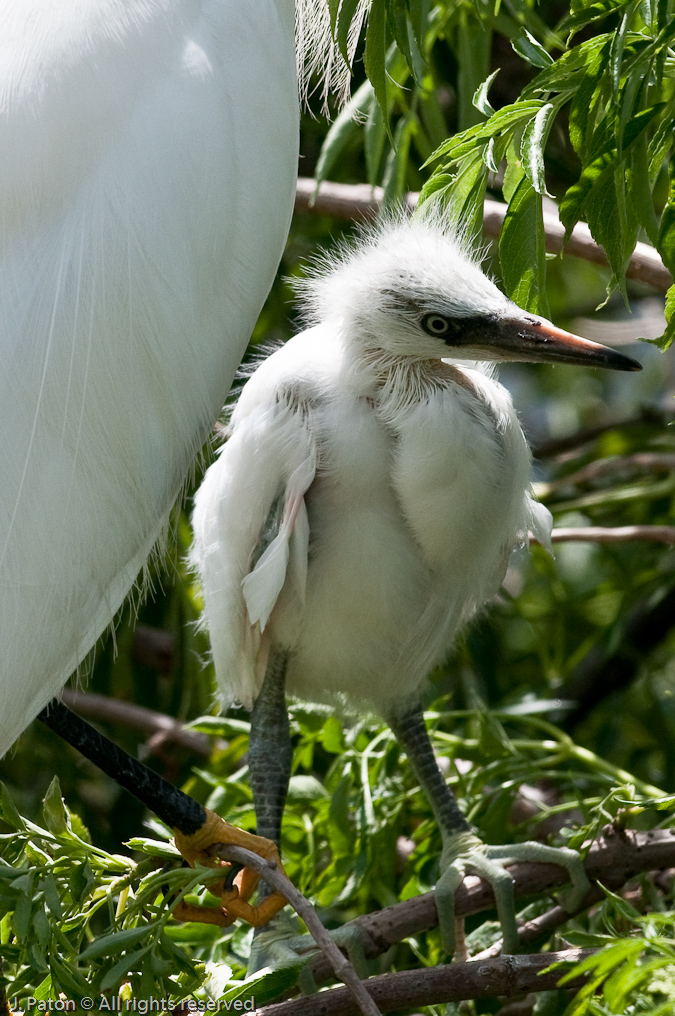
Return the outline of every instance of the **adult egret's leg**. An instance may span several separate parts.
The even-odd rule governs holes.
[[[442,836],[441,875],[436,888],[436,900],[442,944],[450,955],[455,951],[455,892],[466,873],[479,875],[491,884],[502,929],[505,952],[515,952],[518,947],[518,940],[512,879],[503,866],[508,862],[528,860],[561,865],[568,871],[572,883],[564,904],[571,910],[580,906],[590,886],[581,859],[577,853],[567,848],[556,848],[534,842],[497,846],[485,845],[475,834],[461,811],[438,766],[420,705],[390,716],[388,721],[395,736],[406,752],[415,773],[430,802]]]
[[[224,844],[242,846],[280,864],[277,847],[273,842],[238,829],[192,799],[107,738],[55,698],[39,715],[39,719],[91,760],[103,771],[135,796],[172,828],[179,851],[192,866],[198,861],[212,867],[223,867],[226,877],[218,886],[212,885],[211,891],[222,896],[222,907],[205,907],[180,903],[174,914],[178,919],[199,921],[227,926],[239,917],[253,924],[264,923],[286,903],[278,894],[267,898],[260,907],[252,907],[247,901],[257,883],[257,875],[246,868],[242,871],[239,888],[233,888],[231,881],[237,869],[211,856],[208,851],[213,845]]]

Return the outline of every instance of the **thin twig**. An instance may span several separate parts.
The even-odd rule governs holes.
[[[116,722],[148,734],[161,735],[163,743],[170,742],[180,745],[204,757],[210,757],[214,747],[226,747],[225,742],[221,740],[216,742],[207,734],[186,729],[180,721],[168,715],[132,703],[95,693],[74,691],[65,689],[61,696],[63,703],[87,719],[108,722]]]
[[[552,990],[556,987],[564,971],[559,968],[548,970],[554,964],[577,964],[593,954],[594,950],[570,949],[559,952],[527,955],[505,956],[485,961],[447,964],[422,970],[410,970],[369,978],[369,988],[384,1013],[411,1007],[482,998],[507,997],[534,991]],[[263,1007],[257,1010],[259,1016],[358,1016],[358,1012],[344,988],[335,988],[330,991]],[[569,983],[567,987],[578,988],[585,982],[580,978]]]
[[[576,450],[590,443],[611,430],[628,429],[648,425],[659,427],[666,427],[675,420],[675,413],[671,407],[664,408],[657,406],[643,406],[636,414],[620,419],[610,420],[592,427],[583,428],[563,437],[545,439],[539,442],[532,442],[532,453],[535,459],[554,457]]]
[[[317,188],[316,181],[309,178],[300,178],[297,185],[295,207],[297,211],[311,211],[351,220],[374,218],[383,199],[383,190],[379,187],[372,188],[366,184],[349,185],[325,181]],[[587,224],[577,223],[568,242],[564,246],[564,226],[552,212],[544,209],[543,220],[546,237],[546,250],[556,254],[564,248],[567,253],[598,264],[608,265],[606,253],[593,239]],[[655,249],[638,241],[626,270],[627,276],[647,283],[660,290],[666,291],[674,281]],[[483,230],[486,236],[499,237],[508,205],[488,199],[484,204]],[[417,206],[419,194],[412,192],[407,195],[406,204],[411,209]]]
[[[675,471],[675,453],[638,452],[630,455],[597,459],[572,473],[559,476],[549,481],[537,484],[535,488],[538,499],[546,498],[562,487],[579,486],[609,475],[631,471],[642,473],[653,473],[657,474]]]
[[[635,541],[659,542],[671,545],[675,545],[675,527],[650,525],[636,525],[619,527],[586,527],[554,528],[551,533],[551,539],[552,543],[571,542],[593,542],[601,544],[623,543]],[[531,544],[540,542],[531,532],[529,537]]]
[[[283,895],[305,923],[314,940],[330,963],[337,978],[343,982],[359,1008],[351,1010],[366,1016],[381,1016],[380,1011],[357,974],[351,962],[343,955],[322,924],[314,908],[274,862],[269,861],[246,849],[227,845],[218,848],[218,856],[256,870],[271,887]]]

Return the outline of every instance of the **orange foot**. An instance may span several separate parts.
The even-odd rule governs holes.
[[[221,904],[218,908],[180,902],[174,911],[174,917],[181,921],[195,921],[214,924],[223,927],[231,925],[236,919],[241,918],[256,927],[267,924],[288,902],[278,891],[270,894],[258,906],[251,906],[248,901],[256,888],[260,877],[258,873],[246,867],[237,874],[231,888],[227,887],[226,880],[212,884],[208,891],[221,898]],[[232,864],[213,855],[213,848],[220,844],[241,846],[276,864],[283,870],[277,846],[273,841],[244,831],[226,822],[212,811],[206,809],[207,820],[197,832],[188,836],[174,829],[174,842],[185,860],[193,867],[197,861],[207,867],[229,869]]]

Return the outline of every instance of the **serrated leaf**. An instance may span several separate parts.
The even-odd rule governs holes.
[[[553,59],[547,51],[527,29],[523,28],[521,34],[516,38],[511,40],[511,45],[515,52],[531,65],[546,69],[554,63]]]
[[[505,287],[510,298],[523,309],[548,317],[549,313],[546,291],[546,271],[545,240],[541,200],[541,195],[536,192],[527,176],[523,173],[512,194],[501,230],[499,244],[500,260]]]
[[[386,54],[385,11],[385,0],[373,0],[368,17],[364,55],[364,65],[368,78],[372,85],[377,100],[386,116],[387,104],[386,73],[385,58]]]

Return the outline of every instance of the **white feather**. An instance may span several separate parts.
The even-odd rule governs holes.
[[[218,414],[277,267],[292,213],[298,149],[298,105],[292,0],[3,0],[0,42],[0,406],[2,425],[0,460],[0,755],[60,688],[116,614],[164,526],[193,459]],[[316,51],[325,21],[315,17],[310,44]],[[326,0],[302,0],[304,11]]]

